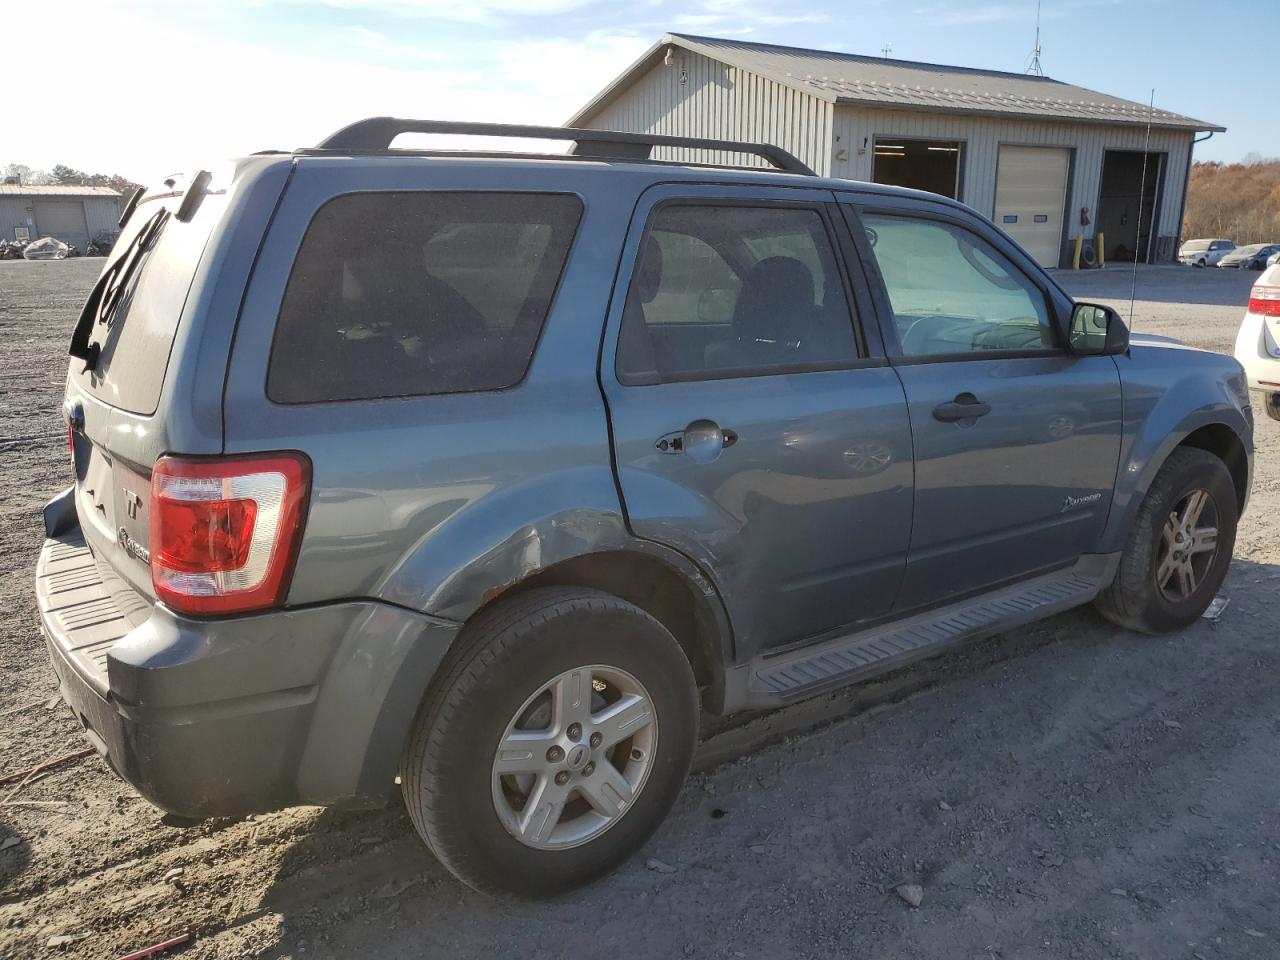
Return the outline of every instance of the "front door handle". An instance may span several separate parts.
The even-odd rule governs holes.
[[[977,418],[987,415],[991,410],[991,406],[984,402],[979,401],[972,393],[964,392],[957,395],[953,401],[944,402],[936,406],[933,411],[934,418],[943,422],[953,422]]]
[[[655,446],[660,452],[668,454],[684,454],[696,462],[707,463],[714,461],[724,449],[736,443],[738,436],[733,430],[721,428],[716,422],[706,419],[692,421],[685,429],[665,434],[656,441]]]

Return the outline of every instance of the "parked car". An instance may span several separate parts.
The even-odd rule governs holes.
[[[98,752],[152,804],[189,818],[246,814],[301,803],[365,808],[401,796],[419,834],[450,871],[477,890],[548,896],[604,875],[641,846],[675,802],[693,754],[701,714],[779,707],[1091,600],[1112,621],[1148,633],[1181,629],[1200,616],[1224,579],[1251,480],[1252,422],[1244,373],[1235,359],[1131,334],[1112,308],[1073,301],[1047,272],[985,217],[950,199],[888,186],[820,178],[775,146],[581,130],[379,119],[346,127],[314,149],[241,158],[225,180],[201,171],[138,199],[73,332],[65,405],[75,483],[48,504],[35,592],[60,690]],[[534,156],[391,150],[401,131],[575,140],[570,155]],[[776,171],[646,160],[655,145],[757,154]]]
[[[1264,269],[1268,258],[1280,251],[1280,244],[1252,244],[1236,248],[1222,257],[1217,263],[1217,267],[1259,270]]]
[[[1199,267],[1214,266],[1226,255],[1235,249],[1234,241],[1223,239],[1196,239],[1185,242],[1180,248],[1178,254],[1178,262]]]
[[[1264,406],[1270,417],[1280,421],[1280,264],[1273,260],[1251,289],[1247,309],[1239,331],[1235,347],[1235,357],[1245,368],[1250,389],[1264,393]]]

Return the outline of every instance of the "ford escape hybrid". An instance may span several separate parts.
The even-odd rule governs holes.
[[[186,817],[237,815],[300,803],[371,807],[400,793],[423,840],[463,882],[494,893],[549,894],[600,876],[641,846],[672,805],[690,763],[700,715],[781,706],[988,633],[1092,601],[1112,621],[1145,632],[1176,630],[1199,616],[1223,580],[1251,479],[1252,421],[1243,372],[1234,359],[1130,334],[1113,310],[1075,303],[1004,234],[965,206],[927,193],[817,177],[774,146],[562,129],[378,120],[350,125],[317,148],[255,156],[141,194],[74,333],[65,400],[75,484],[48,505],[35,589],[61,692],[108,763],[155,805]],[[574,140],[570,154],[545,156],[390,149],[407,130]],[[777,170],[651,161],[653,146],[758,155]]]

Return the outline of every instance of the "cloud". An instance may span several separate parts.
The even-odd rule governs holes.
[[[121,76],[118,107],[107,111],[100,97],[12,97],[5,105],[5,161],[47,168],[58,162],[151,182],[174,171],[208,167],[222,159],[270,148],[289,149],[313,144],[354,119],[380,115],[556,125],[562,123],[648,47],[653,38],[603,32],[512,43],[457,43],[446,60],[404,61],[383,51],[412,44],[370,29],[338,34],[338,45],[313,54],[281,52],[273,37],[251,42],[229,41],[171,20],[87,6],[70,22],[50,19],[28,34],[33,45],[54,41],[67,63],[100,64],[105,51],[146,51],[147,71],[136,81]],[[450,145],[466,145],[462,138],[450,138]],[[360,42],[340,42],[348,34]]]
[[[698,12],[677,14],[672,22],[677,27],[701,28],[727,30],[737,33],[748,32],[759,27],[773,27],[830,22],[831,17],[827,14],[810,10],[805,12],[779,13],[771,9],[765,9],[753,0],[705,0],[698,6]]]
[[[265,0],[269,3],[287,3],[302,6],[317,6],[345,10],[476,24],[493,25],[519,18],[544,18],[564,16],[578,11],[591,4],[594,0]]]

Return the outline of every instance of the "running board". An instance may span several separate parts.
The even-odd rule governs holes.
[[[779,654],[761,655],[729,672],[727,687],[727,713],[742,709],[776,707],[885,672],[938,653],[958,643],[1022,625],[1091,601],[1113,577],[1118,555],[1093,555],[1084,557],[1073,566],[909,617]]]

